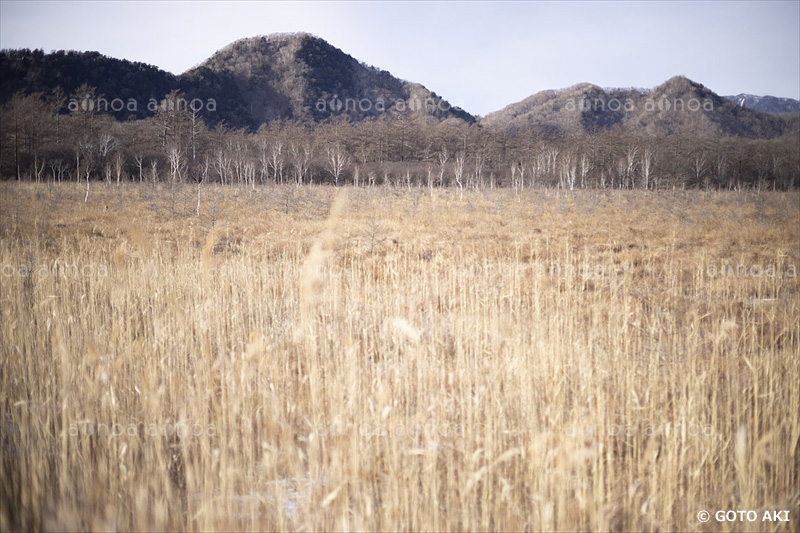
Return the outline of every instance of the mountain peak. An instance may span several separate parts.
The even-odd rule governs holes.
[[[702,85],[682,75],[678,75],[670,78],[661,84],[655,87],[653,91],[682,92],[689,92],[703,87]]]
[[[300,45],[306,41],[324,42],[328,44],[325,40],[313,34],[306,32],[275,32],[277,33],[255,35],[238,39],[218,50],[214,55],[230,50],[235,50],[245,48],[252,48],[267,45],[285,46],[291,44]]]
[[[187,77],[214,77],[227,79],[236,89],[238,98],[244,101],[244,107],[250,110],[251,124],[255,126],[276,119],[291,119],[303,121],[319,121],[343,115],[354,121],[387,113],[391,116],[402,114],[422,119],[439,121],[454,117],[474,123],[474,117],[450,105],[420,84],[410,83],[394,77],[387,72],[368,66],[321,38],[305,32],[263,35],[237,40],[214,54],[198,67],[186,73]],[[433,106],[413,108],[412,101],[433,102]],[[391,105],[402,101],[400,106]]]
[[[602,89],[592,84],[582,83],[563,90],[540,92],[483,118],[481,124],[488,127],[497,127],[515,131],[529,127],[550,134],[592,133],[616,128],[648,135],[663,136],[680,133],[769,138],[780,135],[786,131],[787,125],[776,117],[768,116],[740,107],[716,94],[704,86],[684,76],[674,76],[651,90],[633,89]]]
[[[686,85],[699,85],[685,75],[675,75],[666,80],[663,84],[678,84],[678,83]]]

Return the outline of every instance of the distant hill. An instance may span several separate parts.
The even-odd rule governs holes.
[[[614,130],[653,136],[662,136],[674,134],[691,134],[756,138],[771,138],[784,134],[792,128],[791,124],[779,117],[758,112],[738,105],[716,94],[704,86],[682,76],[677,76],[652,89],[604,89],[588,83],[580,84],[566,89],[542,91],[483,118],[480,123],[487,127],[514,130],[531,128],[553,135],[587,133]]]
[[[769,96],[759,96],[748,94],[739,94],[734,96],[729,95],[723,97],[741,106],[756,111],[773,114],[794,113],[800,113],[800,100],[788,98]]]
[[[182,90],[188,99],[197,98],[204,103],[213,98],[216,110],[203,114],[210,123],[226,121],[229,125],[254,129],[275,119],[318,121],[345,114],[353,121],[380,115],[403,116],[426,122],[451,120],[475,121],[474,117],[449,103],[419,84],[401,80],[384,71],[365,65],[319,38],[304,33],[275,35],[238,40],[217,52],[200,65],[178,76],[149,65],[106,57],[96,52],[55,52],[47,54],[40,50],[0,50],[0,103],[4,103],[17,91],[49,93],[60,86],[69,97],[84,83],[97,88],[97,93],[109,100],[118,99],[127,106],[113,113],[118,119],[141,118],[153,115],[151,98],[157,102],[174,89]],[[127,104],[132,100],[136,102],[136,110],[132,112]]]

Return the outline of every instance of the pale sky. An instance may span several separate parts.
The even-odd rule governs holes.
[[[584,81],[607,87],[652,87],[673,76],[683,74],[722,95],[744,93],[800,98],[800,5],[799,1],[639,2],[256,2],[70,2],[0,1],[0,48],[97,51],[110,56],[148,63],[177,74],[205,60],[217,50],[238,39],[277,32],[305,31],[319,36],[359,60],[388,71],[397,77],[420,83],[469,112],[484,115],[542,90],[566,87]]]

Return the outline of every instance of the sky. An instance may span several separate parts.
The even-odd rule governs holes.
[[[634,2],[478,2],[196,2],[92,1],[16,2],[1,0],[0,5],[0,48],[97,51],[109,56],[148,63],[177,74],[203,62],[217,50],[238,39],[277,32],[305,31],[320,37],[359,60],[388,71],[400,78],[420,83],[457,106],[482,116],[540,91],[589,82],[604,87],[653,87],[676,75],[684,75],[722,95],[744,93],[800,98],[800,1]]]

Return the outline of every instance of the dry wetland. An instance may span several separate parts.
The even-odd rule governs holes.
[[[382,187],[94,185],[87,199],[84,184],[37,185],[5,182],[0,187],[0,530],[550,531],[797,531],[800,514],[800,331],[800,198],[796,192],[488,190],[474,191]],[[717,521],[717,510],[753,510],[759,520]],[[791,522],[763,521],[765,511],[788,510]]]

